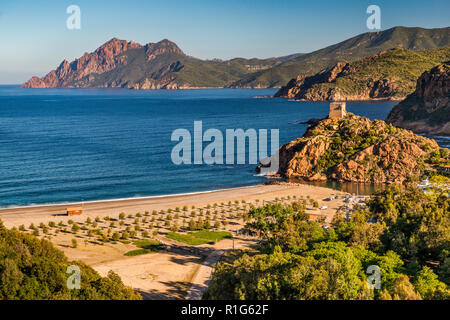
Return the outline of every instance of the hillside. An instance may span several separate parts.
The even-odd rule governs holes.
[[[449,258],[446,253],[450,242],[450,216],[448,212],[450,199],[437,189],[426,193],[418,188],[402,188],[391,186],[377,192],[364,202],[364,206],[356,205],[348,212],[345,205],[334,217],[327,227],[322,219],[311,221],[307,207],[311,199],[301,199],[288,203],[271,203],[251,208],[245,217],[247,227],[260,241],[254,249],[228,255],[217,264],[213,271],[209,285],[203,299],[216,300],[395,300],[448,300],[450,296]],[[367,271],[370,266],[378,266],[380,276],[379,287],[374,289],[367,285],[372,283]]]
[[[87,53],[72,62],[64,60],[57,68],[41,78],[34,77],[22,85],[23,88],[55,88],[59,87],[90,88],[173,89],[212,87],[250,87],[257,88],[280,87],[299,74],[312,75],[343,60],[350,62],[396,47],[400,47],[416,51],[437,49],[450,45],[450,28],[429,29],[396,27],[385,31],[370,33],[365,33],[326,48],[307,54],[298,53],[276,58],[262,59],[251,59],[237,58],[225,61],[217,60],[202,60],[187,55],[174,43],[168,40],[142,45],[132,41],[128,42],[114,38],[91,53]]]
[[[272,58],[266,60],[237,58],[228,61],[210,60],[205,61],[188,56],[174,43],[168,40],[163,40],[157,43],[150,43],[143,46],[132,41],[129,42],[115,38],[109,41],[91,53],[86,53],[80,58],[70,63],[64,60],[57,69],[52,71],[42,78],[34,77],[21,86],[24,88],[112,88],[149,89],[176,89],[206,87],[224,87],[248,73],[269,68],[290,57],[283,57],[279,60]]]
[[[367,58],[352,62],[340,62],[329,69],[320,72],[310,77],[300,76],[292,80],[275,94],[275,97],[292,98],[301,100],[318,101],[336,101],[386,99],[398,100],[403,99],[414,91],[417,78],[425,71],[445,61],[450,60],[450,46],[439,50],[417,52],[398,48],[388,50]]]
[[[292,79],[300,75],[304,75],[308,76],[313,75],[322,70],[329,68],[334,65],[343,60],[349,62],[373,55],[392,48],[400,48],[417,51],[433,50],[445,47],[450,45],[450,27],[433,29],[427,29],[412,27],[395,27],[384,31],[364,33],[341,42],[327,47],[289,60],[277,65],[270,69],[251,74],[232,84],[231,87],[280,87],[284,85]]]
[[[426,133],[436,135],[445,135],[450,136],[450,58],[449,62],[435,67],[429,71],[424,72],[418,80],[415,91],[392,109],[386,120],[396,126],[409,129],[419,133]]]
[[[52,243],[46,240],[41,240],[34,236],[15,230],[7,230],[0,220],[0,300],[141,300],[141,296],[133,291],[131,287],[125,286],[119,276],[113,272],[109,272],[107,277],[102,277],[92,268],[81,262],[70,262],[62,251],[54,247]],[[80,282],[80,288],[72,291],[68,288],[71,272],[67,272],[69,266],[79,267],[81,277]]]
[[[330,180],[371,183],[401,183],[408,179],[420,177],[435,161],[436,154],[448,156],[448,152],[436,152],[441,150],[434,140],[416,135],[410,131],[398,128],[379,120],[372,121],[366,118],[347,113],[347,116],[341,119],[324,119],[314,126],[308,128],[303,137],[295,140],[281,147],[279,151],[279,175],[288,178],[298,178],[311,181]],[[449,159],[438,159],[443,162]],[[258,166],[257,171],[261,169],[262,165]]]

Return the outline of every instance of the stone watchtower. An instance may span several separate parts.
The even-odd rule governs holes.
[[[340,119],[345,117],[347,113],[346,110],[346,103],[344,102],[332,102],[334,103],[330,103],[330,107],[329,116],[330,119]]]

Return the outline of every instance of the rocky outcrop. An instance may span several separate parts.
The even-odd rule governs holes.
[[[191,88],[188,84],[184,85],[183,84],[178,82],[174,77],[168,77],[158,80],[150,79],[152,78],[147,78],[137,83],[132,86],[132,89],[139,90],[158,90],[163,89],[168,90],[172,90],[187,89]]]
[[[308,128],[303,137],[282,146],[279,151],[279,167],[277,175],[288,178],[298,178],[311,181],[329,180],[370,183],[402,183],[409,177],[420,176],[424,173],[425,169],[431,166],[431,156],[440,149],[436,141],[415,134],[408,130],[397,128],[382,121],[374,120],[349,114],[341,119],[324,119],[314,126]],[[257,169],[259,172],[264,166],[260,164]]]
[[[303,75],[299,75],[296,79],[292,79],[288,84],[280,89],[275,95],[275,97],[293,98],[301,100],[319,101],[328,100],[340,100],[336,98],[337,91],[328,88],[319,90],[311,90],[315,83],[333,83],[339,76],[343,76],[350,73],[350,63],[340,62],[331,68],[323,71],[313,76],[307,77]]]
[[[70,87],[84,87],[88,86],[86,82],[81,82],[78,86],[76,82],[92,74],[101,74],[112,70],[116,68],[120,65],[126,65],[127,61],[121,54],[126,51],[131,49],[142,48],[141,45],[132,41],[128,42],[114,38],[100,47],[94,53],[85,53],[81,58],[77,59],[71,63],[65,60],[61,63],[57,69],[52,71],[41,79],[34,77],[22,85],[23,88],[47,88]]]
[[[396,126],[409,129],[419,133],[424,133],[436,135],[443,135],[450,136],[450,61],[423,73],[423,75],[418,79],[415,92],[410,95],[392,109],[386,120]]]
[[[158,56],[164,54],[174,54],[185,55],[183,51],[174,43],[166,39],[163,40],[156,44],[150,43],[145,46],[146,61],[149,62],[154,59]]]
[[[428,52],[417,53],[399,48],[385,51],[373,56],[349,63],[340,62],[330,68],[311,76],[299,75],[296,79],[292,79],[288,84],[280,89],[274,96],[278,97],[312,101],[340,101],[363,100],[378,100],[382,99],[401,100],[409,94],[414,91],[415,82],[422,72],[450,58],[450,47]]]

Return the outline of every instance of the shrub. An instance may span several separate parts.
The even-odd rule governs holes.
[[[8,230],[0,223],[0,256],[9,258],[0,260],[0,277],[1,281],[0,292],[0,300],[12,300],[16,299],[29,300],[115,300],[140,299],[139,295],[134,293],[132,288],[124,286],[120,278],[117,274],[110,272],[107,277],[102,277],[92,268],[81,262],[70,262],[61,250],[57,250],[48,240],[40,240],[34,236],[16,231]],[[69,290],[67,286],[67,270],[70,265],[77,265],[80,269],[82,276],[82,290]]]

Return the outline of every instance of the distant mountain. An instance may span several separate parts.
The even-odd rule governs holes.
[[[306,54],[291,59],[275,66],[269,69],[250,74],[232,84],[231,87],[280,87],[284,85],[292,79],[300,75],[313,75],[322,70],[330,67],[341,61],[351,62],[393,48],[402,48],[417,51],[432,50],[445,47],[450,45],[450,27],[433,29],[426,29],[414,27],[395,27],[384,31],[364,33],[334,45]]]
[[[250,87],[257,88],[280,87],[299,74],[311,75],[344,59],[351,61],[395,47],[400,47],[412,50],[430,50],[450,45],[450,28],[430,29],[396,27],[392,29],[380,32],[363,34],[330,47],[307,54],[295,54],[278,58],[260,59],[250,59],[238,58],[225,61],[217,60],[201,60],[187,55],[174,43],[168,40],[142,45],[133,41],[129,42],[115,38],[109,41],[91,53],[86,53],[80,58],[72,62],[64,61],[55,69],[42,78],[34,77],[21,86],[25,88],[52,88],[63,87],[86,88],[176,89],[210,87]]]
[[[425,133],[437,135],[445,135],[450,136],[450,60],[446,63],[435,67],[429,71],[424,72],[417,82],[416,90],[404,100],[393,108],[385,121],[396,126],[409,129],[419,133]]]
[[[340,62],[330,68],[308,77],[302,75],[292,80],[275,94],[275,97],[293,98],[301,100],[318,101],[338,101],[384,99],[399,100],[403,99],[415,90],[417,78],[425,71],[446,61],[450,61],[450,46],[442,49],[419,52],[397,48],[388,50],[367,58],[348,63]]]
[[[267,69],[289,59],[289,57],[264,59],[248,59],[238,58],[227,61],[213,60],[201,60],[188,56],[174,43],[168,40],[163,40],[157,43],[150,43],[143,46],[138,43],[114,38],[91,53],[86,53],[80,58],[70,63],[66,60],[61,63],[57,69],[52,71],[42,78],[34,77],[21,86],[25,88],[57,88],[61,87],[84,88],[121,88],[144,89],[175,89],[209,87],[224,87],[249,73]]]

